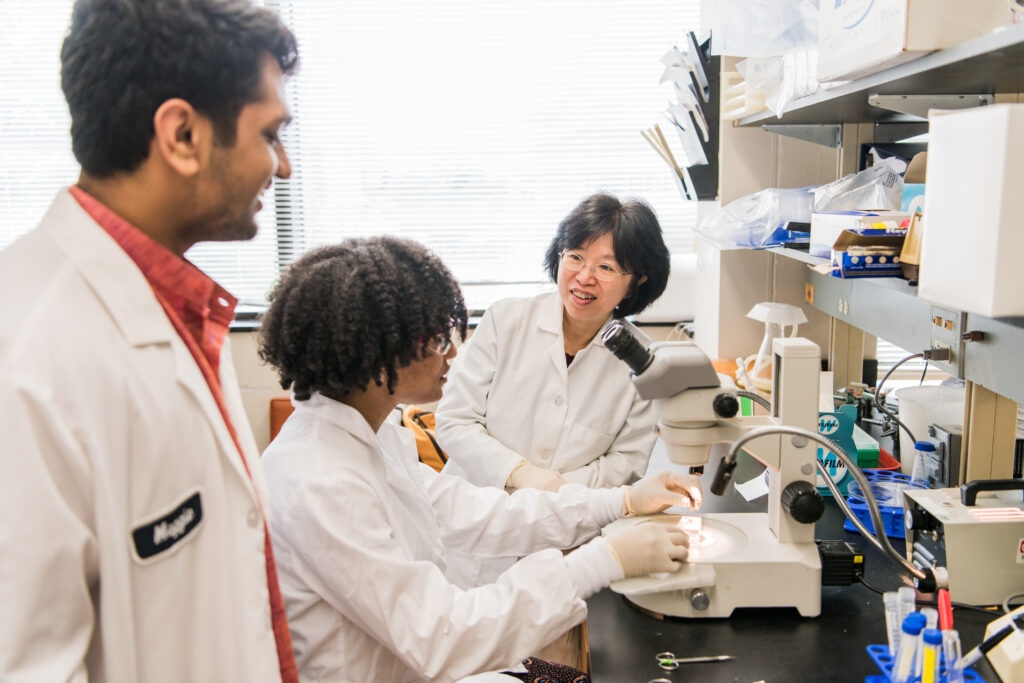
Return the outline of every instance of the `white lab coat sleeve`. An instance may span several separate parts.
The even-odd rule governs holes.
[[[420,465],[421,480],[441,525],[445,547],[480,556],[520,556],[546,548],[569,548],[577,546],[598,533],[602,527],[620,517],[623,509],[624,486],[611,489],[589,489],[581,486],[565,485],[557,493],[531,489],[518,490],[510,495],[503,490],[490,487],[479,487],[459,477],[439,474],[426,465]]]
[[[58,415],[57,400],[44,386],[16,379],[16,370],[5,361],[0,380],[0,432],[4,440],[0,458],[3,471],[0,484],[0,593],[0,678],[5,681],[67,681],[88,679],[85,660],[93,630],[97,627],[88,585],[97,573],[97,541],[90,527],[92,501],[91,469],[71,427]]]
[[[433,681],[452,681],[479,672],[511,666],[585,618],[586,608],[565,558],[556,550],[546,550],[523,559],[499,577],[496,583],[464,591],[449,583],[435,562],[410,559],[386,521],[389,517],[384,500],[376,495],[367,479],[364,489],[343,481],[345,494],[340,496],[338,483],[323,477],[296,484],[299,504],[293,499],[277,509],[286,513],[293,544],[304,549],[298,571],[304,583],[332,607],[390,651],[423,678]]]
[[[452,462],[463,470],[465,478],[479,486],[504,487],[511,472],[523,457],[491,436],[486,428],[487,400],[498,362],[498,338],[495,319],[489,308],[466,345],[462,346],[448,378],[448,384],[435,412],[437,441]]]
[[[581,484],[595,488],[599,488],[635,482],[643,476],[647,469],[649,461],[657,436],[655,429],[656,417],[653,402],[641,399],[635,394],[626,420],[618,432],[612,444],[606,452],[583,467],[560,473],[568,482]]]

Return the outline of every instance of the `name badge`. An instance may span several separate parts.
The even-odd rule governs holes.
[[[135,554],[138,560],[145,562],[170,551],[183,541],[194,535],[202,520],[203,514],[200,492],[194,491],[172,509],[153,520],[135,527],[132,531],[132,537]]]

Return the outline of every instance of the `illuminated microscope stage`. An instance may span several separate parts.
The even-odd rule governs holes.
[[[737,607],[796,607],[801,615],[809,617],[820,615],[821,583],[820,557],[815,543],[779,543],[769,529],[767,515],[763,513],[723,513],[702,515],[672,515],[664,514],[618,520],[606,529],[611,531],[623,525],[658,523],[677,525],[690,535],[690,558],[678,572],[625,579],[612,583],[610,587],[641,608],[665,616],[694,617],[728,617]],[[695,531],[696,520],[702,520],[701,531]]]

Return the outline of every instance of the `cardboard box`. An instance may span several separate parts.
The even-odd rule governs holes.
[[[901,271],[904,278],[916,282],[919,276],[920,253],[921,247],[921,236],[923,229],[924,192],[926,176],[927,152],[920,152],[914,156],[909,165],[904,178],[903,210],[913,214],[900,256]],[[908,188],[920,188],[919,193],[908,199]],[[911,194],[916,191],[912,189]]]
[[[931,51],[952,47],[1011,22],[1011,15],[1006,0],[844,0],[830,0],[820,3],[819,56],[817,79],[821,82],[857,78],[914,58]]]
[[[856,230],[881,226],[887,229],[897,229],[903,221],[909,221],[913,214],[903,212],[880,210],[875,211],[866,210],[860,211],[819,212],[812,214],[809,255],[829,258],[836,241],[845,230]]]
[[[998,104],[990,106],[931,115],[927,172],[928,191],[925,210],[925,228],[922,235],[918,296],[943,307],[993,317],[1024,315],[1024,269],[1020,266],[1024,251],[1024,231],[1021,224],[1024,206],[1024,104]]]
[[[866,277],[901,277],[901,272],[899,255],[906,235],[906,229],[891,230],[869,228],[843,231],[835,243],[831,255],[832,275],[843,278]]]

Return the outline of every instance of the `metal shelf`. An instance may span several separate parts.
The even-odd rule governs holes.
[[[917,296],[917,287],[900,278],[867,278],[843,279],[821,274],[807,268],[806,282],[814,287],[813,307],[853,326],[912,352],[929,348],[941,331],[937,332],[931,321],[937,312],[947,319],[961,319],[960,312],[940,308]],[[955,352],[962,355],[962,366],[956,367],[941,365],[946,369],[1021,404],[1024,400],[1024,318],[994,319],[968,313],[963,331],[982,331],[985,336],[982,341],[961,343]],[[810,256],[806,252],[783,248],[771,248],[770,252],[814,266],[823,263],[826,259]]]
[[[786,108],[781,119],[767,111],[744,117],[734,122],[734,126],[760,126],[766,124],[827,124],[877,121],[892,118],[894,112],[868,105],[868,95],[887,95],[992,94],[997,92],[1024,93],[1024,25],[1012,25],[951,48],[929,54],[893,67],[793,101]]]

